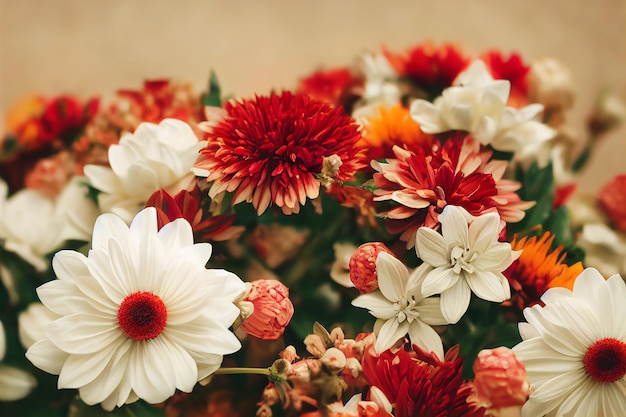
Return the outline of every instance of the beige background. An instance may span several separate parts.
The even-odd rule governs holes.
[[[420,1],[320,0],[316,1],[108,0],[0,0],[0,111],[4,111],[13,101],[29,93],[55,94],[70,93],[85,97],[91,94],[110,93],[121,87],[138,88],[145,78],[167,77],[182,81],[191,81],[200,89],[204,87],[210,68],[215,69],[225,92],[241,95],[266,92],[273,87],[292,87],[299,77],[321,65],[332,66],[349,64],[359,52],[378,49],[382,44],[398,51],[427,39],[459,42],[466,51],[476,54],[494,46],[506,52],[519,51],[527,61],[545,55],[557,58],[570,68],[577,83],[577,101],[567,124],[580,130],[596,92],[606,85],[626,98],[626,0],[438,0]],[[626,172],[626,128],[621,128],[601,144],[581,182],[582,190],[592,190],[618,172]]]

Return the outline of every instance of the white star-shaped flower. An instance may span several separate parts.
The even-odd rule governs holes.
[[[510,289],[508,281],[502,273],[522,252],[512,251],[509,243],[497,241],[501,228],[500,216],[494,211],[475,217],[460,207],[447,205],[439,217],[441,224],[441,233],[429,228],[422,227],[417,230],[416,247],[417,255],[431,268],[424,280],[422,290],[429,294],[441,294],[441,306],[443,315],[449,323],[456,323],[468,308],[472,291],[481,299],[496,302],[502,302],[510,297]]]
[[[621,276],[615,275],[607,280],[595,269],[587,268],[576,279],[573,290],[555,287],[545,292],[541,299],[545,304],[544,308],[538,305],[523,310],[527,323],[519,323],[519,330],[523,341],[513,348],[516,356],[524,363],[532,390],[529,399],[522,409],[522,416],[529,417],[549,415],[557,417],[622,416],[626,407],[626,309],[626,285]]]
[[[411,105],[411,116],[418,122],[425,133],[434,134],[454,130],[460,130],[469,132],[484,145],[490,145],[498,151],[531,153],[537,151],[545,141],[552,139],[556,134],[555,130],[537,120],[537,116],[544,110],[541,104],[532,104],[519,109],[506,106],[510,90],[510,82],[506,80],[493,80],[483,61],[477,60],[458,76],[453,86],[444,90],[441,96],[435,99],[433,103],[420,99],[414,101]]]
[[[373,292],[359,296],[351,302],[354,306],[368,309],[377,320],[374,329],[377,334],[375,349],[380,353],[390,348],[400,339],[408,335],[411,343],[419,346],[427,352],[434,352],[443,361],[443,345],[440,337],[434,329],[429,326],[447,324],[441,313],[438,297],[428,297],[434,293],[423,292],[421,287],[424,279],[426,269],[419,267],[410,274],[403,262],[382,251],[376,259],[376,268],[378,276],[379,289]]]

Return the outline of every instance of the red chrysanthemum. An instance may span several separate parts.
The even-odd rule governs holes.
[[[490,71],[494,79],[511,81],[511,88],[509,96],[508,104],[514,107],[522,107],[527,104],[528,83],[527,76],[531,66],[526,65],[519,54],[513,53],[506,57],[498,50],[491,50],[482,55],[481,59],[483,60]]]
[[[155,207],[157,211],[157,219],[159,229],[178,218],[183,218],[187,220],[192,227],[194,234],[194,240],[197,242],[216,241],[223,241],[237,238],[244,230],[244,226],[234,226],[235,214],[224,214],[213,216],[201,207],[199,191],[196,187],[193,191],[182,190],[173,197],[162,188],[151,195],[146,204],[146,207]]]
[[[419,147],[411,150],[394,147],[395,159],[389,159],[384,163],[372,164],[378,172],[374,174],[374,182],[378,189],[374,191],[376,201],[394,201],[396,205],[383,213],[387,218],[386,223],[388,231],[393,234],[401,234],[400,239],[407,242],[407,249],[415,245],[415,235],[418,228],[423,226],[437,229],[439,225],[438,216],[446,205],[461,206],[474,216],[478,216],[490,209],[495,208],[504,222],[516,222],[523,218],[525,209],[529,208],[533,203],[523,202],[515,192],[521,186],[518,182],[502,179],[508,162],[491,160],[492,152],[482,148],[472,137],[464,134],[455,134],[442,145],[438,142],[433,146],[430,153]]]
[[[232,205],[245,201],[250,202],[260,215],[272,204],[281,209],[284,214],[298,213],[308,198],[313,200],[319,196],[321,181],[326,184],[349,180],[362,165],[356,145],[361,136],[357,125],[348,115],[326,103],[302,94],[295,94],[287,91],[279,95],[274,93],[269,96],[256,96],[251,100],[232,101],[224,104],[225,117],[209,128],[207,146],[200,151],[202,155],[195,167],[208,172],[207,181],[213,182],[209,194],[212,198],[224,192],[234,192]]]
[[[432,42],[428,41],[413,47],[404,53],[395,53],[387,50],[383,50],[384,55],[394,68],[401,76],[406,77],[425,90],[439,92],[445,88],[451,86],[454,80],[461,71],[466,68],[469,63],[469,58],[464,55],[458,47],[452,44],[446,43],[436,47]]]
[[[364,374],[369,384],[378,388],[383,392],[390,402],[395,403],[395,417],[482,417],[485,410],[467,402],[467,398],[471,393],[471,387],[463,381],[462,374],[463,358],[458,358],[458,346],[451,348],[446,354],[443,362],[439,361],[436,356],[427,354],[414,345],[415,352],[408,352],[402,349],[396,352],[388,350],[377,356],[373,355],[371,349],[367,351],[362,361]]]
[[[344,101],[348,100],[353,93],[350,91],[351,87],[360,86],[363,82],[357,77],[347,68],[334,68],[330,69],[321,69],[300,80],[296,92],[306,94],[315,99],[328,102],[336,106],[344,105]]]

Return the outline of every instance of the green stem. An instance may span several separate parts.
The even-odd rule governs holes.
[[[224,367],[226,368],[221,368],[216,371],[215,374],[255,374],[269,376],[271,375],[269,368],[260,368],[242,367],[234,368]]]

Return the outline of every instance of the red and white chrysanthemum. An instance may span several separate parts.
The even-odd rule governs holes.
[[[228,102],[224,106],[225,113],[222,120],[208,123],[208,144],[201,152],[202,156],[195,166],[197,174],[206,174],[208,182],[213,182],[208,194],[213,198],[225,192],[234,192],[233,205],[244,201],[252,203],[258,214],[262,214],[271,204],[281,209],[284,214],[298,213],[308,199],[318,198],[322,181],[327,183],[347,181],[362,166],[357,157],[358,150],[355,145],[361,137],[358,126],[341,110],[303,94],[296,94],[286,91],[281,94],[275,94]]]
[[[398,204],[385,212],[387,219],[387,228],[390,233],[401,233],[400,239],[407,242],[407,249],[415,245],[415,234],[418,228],[423,226],[435,229],[439,227],[438,216],[446,205],[453,205],[462,207],[475,217],[492,208],[496,208],[502,220],[506,222],[518,222],[524,217],[524,211],[535,203],[522,201],[516,191],[520,186],[518,182],[502,179],[507,166],[507,161],[491,160],[492,152],[484,149],[470,136],[456,134],[443,144],[435,143],[430,154],[421,148],[410,150],[394,147],[395,159],[388,159],[385,163],[373,162],[372,165],[378,172],[374,174],[374,182],[377,187],[375,201],[392,201]]]

